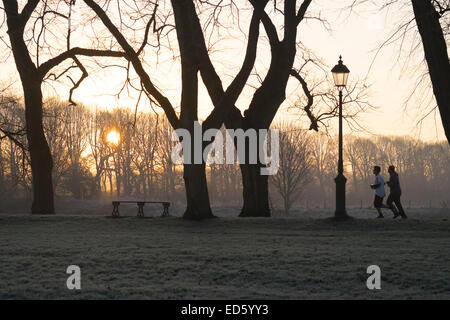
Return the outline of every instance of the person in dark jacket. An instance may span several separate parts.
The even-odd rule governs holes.
[[[404,219],[408,218],[407,217],[405,212],[400,201],[401,193],[399,178],[394,166],[392,164],[388,169],[389,174],[390,178],[387,184],[390,188],[390,193],[387,200],[387,207],[391,209],[394,214],[394,218],[400,216]]]

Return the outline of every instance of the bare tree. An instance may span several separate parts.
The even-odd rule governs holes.
[[[86,170],[82,160],[82,154],[86,151],[88,143],[87,134],[88,136],[88,111],[84,105],[75,105],[71,104],[71,105],[63,107],[63,123],[65,147],[68,156],[66,160],[69,165],[69,173],[66,184],[70,189],[76,199],[80,199],[83,195],[85,193],[83,185],[83,177]]]
[[[310,139],[307,136],[306,132],[291,124],[282,124],[276,127],[280,129],[279,146],[279,169],[276,175],[272,176],[272,183],[283,199],[284,210],[287,215],[293,204],[301,199],[302,192],[304,192],[307,185],[312,179],[312,164]]]
[[[0,95],[0,198],[8,199],[15,198],[28,193],[29,189],[29,159],[27,155],[27,144],[25,138],[25,123],[23,113],[23,106],[18,98],[8,94]]]
[[[151,189],[153,188],[154,170],[155,170],[154,165],[156,162],[156,155],[158,143],[158,135],[159,127],[158,116],[150,113],[139,113],[135,124],[133,140],[133,150],[132,161],[136,169],[139,173],[140,186],[137,192],[146,196],[151,193]]]
[[[9,139],[19,147],[26,151],[26,145],[20,141],[20,137],[25,135],[25,129],[24,124],[20,121],[12,121],[9,117],[19,111],[22,107],[21,103],[17,97],[7,94],[5,94],[2,89],[0,92],[0,111],[1,109],[0,118],[0,140]]]
[[[317,133],[319,134],[313,136],[311,149],[312,165],[315,180],[317,181],[319,188],[319,193],[323,199],[328,200],[332,194],[332,190],[333,185],[329,183],[335,176],[336,171],[337,145],[336,141],[322,132]]]
[[[59,189],[63,177],[68,171],[70,164],[66,147],[65,130],[64,122],[65,123],[64,115],[65,117],[64,109],[66,106],[63,102],[55,98],[51,98],[45,101],[43,111],[43,125],[45,134],[52,158],[53,165],[52,170],[52,180],[55,192]]]
[[[46,140],[42,123],[43,106],[42,83],[51,70],[66,60],[71,59],[82,73],[81,78],[77,81],[73,81],[72,93],[87,76],[87,71],[78,58],[78,55],[118,57],[124,56],[122,52],[108,50],[104,51],[92,49],[84,49],[77,47],[71,47],[70,40],[70,32],[66,35],[66,50],[42,63],[42,50],[49,47],[44,38],[50,26],[60,23],[61,18],[66,23],[70,17],[51,7],[61,1],[30,0],[25,3],[21,12],[19,12],[19,5],[17,0],[3,0],[4,10],[6,17],[10,46],[21,81],[24,93],[25,105],[26,130],[31,162],[31,168],[33,175],[33,202],[31,211],[35,214],[54,214],[54,195],[52,179],[52,169],[53,165],[50,150]],[[46,50],[46,54],[51,54],[52,50]],[[31,23],[30,19],[35,19],[36,23]],[[62,72],[70,71],[71,67]],[[54,74],[54,78],[61,77]],[[73,1],[68,2],[71,6]]]
[[[163,118],[159,123],[159,127],[157,128],[158,138],[157,151],[156,149],[157,159],[150,165],[153,165],[149,168],[152,172],[151,178],[153,178],[152,182],[156,183],[157,182],[154,176],[156,170],[161,170],[162,172],[159,183],[162,187],[164,197],[169,197],[173,200],[176,199],[176,186],[178,185],[177,170],[177,166],[172,162],[171,153],[174,147],[174,143],[172,140],[172,129],[166,118]],[[179,167],[178,165],[178,170],[182,170]]]

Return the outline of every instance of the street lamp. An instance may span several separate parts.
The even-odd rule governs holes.
[[[345,87],[347,83],[349,73],[349,69],[343,64],[342,59],[342,55],[339,58],[338,64],[334,66],[332,70],[331,70],[333,77],[335,85],[338,89],[339,93],[339,149],[338,170],[338,174],[335,179],[336,187],[336,205],[335,218],[347,218],[348,216],[346,211],[345,198],[345,187],[347,179],[345,177],[343,173],[343,141],[342,118],[342,92]]]

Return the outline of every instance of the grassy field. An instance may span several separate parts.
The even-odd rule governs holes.
[[[445,215],[423,218],[426,209],[419,210],[407,220],[373,219],[375,212],[354,209],[351,214],[359,218],[339,223],[323,218],[327,213],[316,215],[299,215],[289,218],[246,218],[224,217],[201,222],[191,222],[175,217],[138,219],[134,217],[115,219],[100,216],[78,215],[34,216],[23,214],[0,214],[0,299],[92,299],[298,299],[387,299],[450,298],[450,222]],[[366,267],[373,264],[381,267],[381,290],[370,291],[366,287]],[[66,286],[66,268],[73,264],[81,266],[81,290],[68,290]]]

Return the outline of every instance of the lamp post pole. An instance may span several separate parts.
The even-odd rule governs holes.
[[[345,197],[345,188],[347,179],[345,177],[343,173],[343,131],[342,118],[343,120],[342,112],[343,96],[342,92],[346,86],[349,73],[349,69],[344,65],[342,59],[342,55],[339,58],[338,64],[333,67],[331,71],[332,72],[335,85],[338,89],[339,93],[339,141],[338,176],[335,178],[336,188],[336,205],[335,218],[339,219],[343,219],[348,218],[346,210]]]
[[[346,190],[345,192],[346,186],[346,182],[347,180],[343,173],[343,143],[342,108],[342,93],[343,87],[339,87],[339,144],[338,173],[337,177],[335,178],[336,188],[336,206],[335,217],[340,219],[348,217],[346,210]]]

